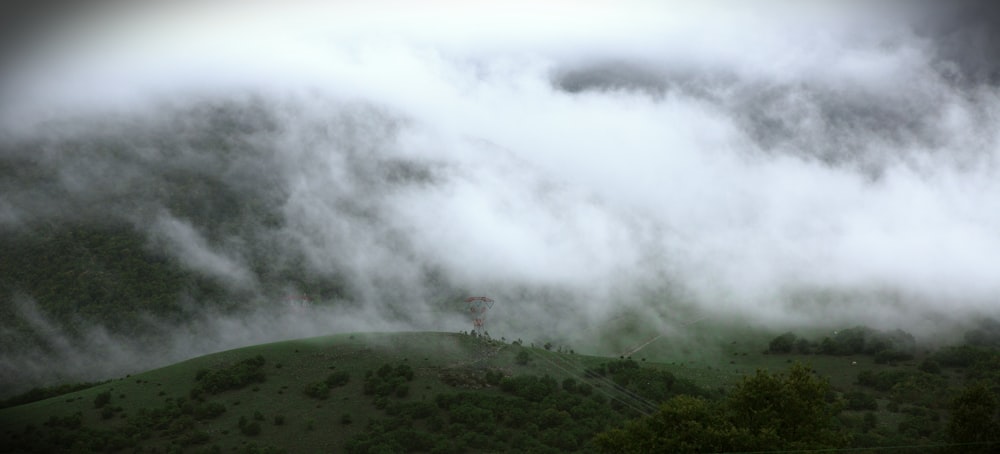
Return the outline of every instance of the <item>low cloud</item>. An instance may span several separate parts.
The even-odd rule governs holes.
[[[565,4],[525,16],[518,9],[432,7],[415,21],[371,7],[204,9],[129,10],[79,23],[77,42],[53,35],[3,81],[8,107],[1,114],[7,162],[34,168],[40,178],[14,180],[0,197],[0,224],[10,227],[65,218],[67,199],[90,213],[135,225],[154,249],[175,257],[188,269],[248,292],[247,313],[277,317],[276,325],[263,324],[263,317],[210,314],[165,335],[177,339],[169,359],[247,343],[342,329],[457,328],[435,320],[455,320],[448,298],[467,291],[499,300],[492,326],[507,332],[582,340],[627,312],[644,316],[649,329],[675,330],[697,318],[780,327],[861,323],[934,332],[946,323],[995,312],[1000,251],[1000,181],[995,124],[1000,98],[989,64],[972,49],[958,53],[957,41],[985,47],[991,27],[974,36],[928,22],[928,7],[908,7],[902,16],[860,6],[751,9],[640,4],[634,9],[592,3],[578,10]],[[263,265],[344,281],[352,297],[309,315],[286,310],[260,280]],[[180,342],[209,332],[221,333],[197,346]]]

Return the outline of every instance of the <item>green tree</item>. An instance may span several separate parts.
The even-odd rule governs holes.
[[[673,398],[662,405],[655,415],[629,421],[623,428],[615,429],[599,434],[594,441],[600,452],[609,453],[666,452],[684,453],[691,452],[717,452],[756,449],[747,430],[737,428],[726,415],[725,409],[720,403],[708,401],[702,398],[681,395]]]
[[[796,335],[790,332],[787,332],[773,339],[769,344],[768,352],[772,353],[791,353],[797,339]]]
[[[521,349],[518,353],[516,357],[516,363],[520,365],[526,365],[530,362],[531,358],[529,353],[527,350]]]
[[[952,417],[948,424],[948,432],[951,440],[957,443],[993,443],[990,445],[963,446],[962,451],[967,452],[994,452],[1000,442],[1000,418],[998,418],[998,404],[996,396],[985,382],[977,382],[965,388],[959,396],[954,399],[952,406]]]
[[[814,377],[811,369],[797,362],[788,371],[787,375],[769,373],[760,369],[753,377],[747,377],[735,387],[728,400],[728,405],[738,427],[747,429],[756,436],[766,439],[774,435],[781,440],[780,446],[796,449],[835,447],[845,442],[833,429],[833,418],[838,409],[826,401],[826,397],[830,392],[829,382]]]
[[[662,405],[656,414],[631,421],[623,427],[600,434],[595,438],[595,443],[602,452],[707,452],[774,449],[815,449],[845,446],[849,440],[833,425],[840,406],[826,401],[831,389],[829,383],[814,377],[809,368],[795,363],[786,374],[772,374],[761,370],[736,386],[725,401],[713,402],[688,396],[677,396]]]

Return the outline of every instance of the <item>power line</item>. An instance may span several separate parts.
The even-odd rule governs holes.
[[[626,396],[635,400],[635,402],[629,402],[606,391],[601,386],[595,386],[594,389],[604,395],[611,399],[619,402],[645,416],[650,416],[658,410],[658,406],[632,393],[616,384],[612,383],[613,388]],[[564,367],[557,364],[545,355],[531,349],[530,352],[560,370],[572,376],[584,378],[585,383],[586,376],[574,371],[569,370]]]
[[[583,373],[577,372],[578,376],[582,377],[584,381],[588,380],[595,380],[607,385],[611,388],[635,400],[640,402],[653,411],[658,411],[659,407],[657,403],[646,398],[613,381],[613,380],[596,373],[592,373],[585,368],[582,367]],[[572,363],[567,359],[557,355],[552,355],[557,359],[563,362],[578,371],[581,369],[580,365]]]

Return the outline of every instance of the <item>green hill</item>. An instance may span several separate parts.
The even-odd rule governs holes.
[[[820,342],[797,342],[796,346],[827,345],[834,354],[785,350],[788,333],[768,342],[752,338],[723,344],[730,356],[715,363],[690,359],[664,362],[647,361],[644,355],[667,349],[668,340],[655,342],[633,358],[606,358],[525,346],[519,341],[497,340],[463,334],[426,332],[343,334],[260,345],[208,355],[165,367],[100,383],[36,391],[6,401],[0,412],[0,452],[575,452],[608,449],[607,443],[635,447],[635,437],[654,439],[667,432],[680,438],[656,440],[657,445],[697,451],[693,446],[753,447],[758,446],[867,448],[897,446],[991,448],[989,439],[958,445],[955,433],[990,434],[977,427],[963,432],[952,426],[996,425],[1000,415],[984,419],[974,415],[992,412],[1000,376],[1000,355],[994,347],[966,345],[908,356],[866,355],[863,347],[884,340],[882,332],[860,327],[841,331],[849,334]],[[825,436],[782,435],[779,425],[797,421],[803,409]],[[741,413],[773,412],[784,398],[795,404],[775,414],[775,427],[741,419]],[[812,401],[790,397],[811,389]],[[724,427],[726,431],[704,433],[697,428]]]
[[[196,449],[218,446],[224,452],[253,445],[287,448],[291,452],[343,452],[348,441],[363,435],[373,422],[399,411],[426,413],[422,426],[443,423],[455,426],[459,405],[449,412],[441,412],[437,396],[466,390],[485,397],[539,404],[542,400],[520,399],[500,390],[500,377],[529,376],[547,377],[556,388],[541,387],[543,397],[559,393],[566,378],[582,377],[585,368],[599,364],[607,359],[552,352],[460,334],[432,333],[403,333],[395,334],[347,334],[262,345],[213,354],[40,401],[0,410],[3,446],[19,450],[62,450],[77,445],[102,452],[115,446],[168,452],[181,446]],[[589,408],[589,415],[603,419],[593,430],[603,430],[634,412],[626,407],[615,411],[609,401],[629,398],[606,383],[606,390],[577,393],[563,392],[569,406]],[[251,436],[241,430],[241,419],[260,428]],[[461,451],[476,445],[475,439],[453,446]],[[328,377],[346,377],[346,383],[327,385]],[[565,448],[579,448],[576,439],[562,442]],[[481,424],[476,415],[468,415],[468,424]],[[594,432],[583,435],[584,446]],[[390,374],[380,382],[372,378]],[[320,388],[310,396],[306,390]],[[404,370],[402,379],[393,374]]]

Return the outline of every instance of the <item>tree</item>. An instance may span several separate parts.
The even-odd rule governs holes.
[[[736,386],[725,401],[713,402],[688,396],[677,396],[662,405],[656,414],[629,422],[624,427],[599,434],[594,442],[602,452],[706,452],[775,449],[815,449],[844,446],[849,440],[834,428],[834,417],[840,408],[826,400],[830,390],[829,382],[814,377],[810,369],[800,364],[794,364],[786,374],[773,374],[760,370]]]
[[[954,399],[952,406],[952,417],[948,424],[948,432],[951,439],[956,443],[992,443],[992,446],[988,444],[963,447],[964,452],[992,452],[1000,442],[1000,418],[998,418],[998,404],[996,396],[985,382],[977,382],[965,388],[959,396]]]
[[[746,430],[738,429],[726,415],[722,405],[699,398],[682,395],[673,398],[662,405],[657,413],[650,417],[645,417],[629,421],[623,428],[615,429],[599,434],[594,441],[599,450],[606,453],[657,452],[720,452],[756,449]]]
[[[808,448],[833,447],[843,442],[832,429],[833,417],[837,409],[825,400],[831,386],[828,382],[814,377],[810,369],[797,362],[789,370],[787,375],[773,374],[760,370],[752,377],[746,378],[735,387],[728,400],[728,405],[738,427],[747,428],[753,435],[764,437],[773,433],[782,441],[781,445],[790,448]]]
[[[796,342],[797,336],[791,332],[787,332],[773,339],[769,344],[768,352],[773,353],[791,353]]]

